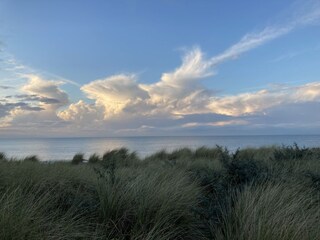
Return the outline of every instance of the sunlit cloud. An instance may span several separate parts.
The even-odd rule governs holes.
[[[76,103],[72,103],[68,108],[69,109],[58,112],[58,116],[62,119],[66,121],[72,121],[75,125],[80,126],[92,125],[92,124],[96,125],[97,123],[99,126],[104,119],[104,111],[103,107],[98,107],[94,104],[90,104],[83,102],[85,101],[80,100],[80,101]]]
[[[245,125],[249,124],[249,122],[245,120],[241,120],[233,119],[235,120],[219,121],[206,123],[198,122],[193,122],[187,123],[182,125],[182,127],[186,128],[190,128],[202,126],[220,126],[237,125]]]
[[[21,95],[11,95],[5,97],[6,103],[0,105],[0,113],[1,127],[6,127],[10,126],[17,127],[23,127],[28,126],[32,128],[38,126],[40,126],[45,123],[49,125],[62,120],[57,115],[57,110],[61,107],[67,105],[69,101],[68,95],[58,87],[63,83],[57,81],[44,79],[36,75],[26,75],[23,77],[27,79],[27,83],[20,88]]]
[[[107,119],[110,115],[117,114],[123,110],[128,104],[133,104],[140,101],[147,99],[149,97],[146,91],[141,88],[137,83],[134,75],[115,75],[102,80],[97,80],[83,86],[81,89],[90,99],[96,100],[96,104],[99,106],[104,106],[106,112],[105,117]]]
[[[319,81],[314,83],[309,83],[304,85],[289,87],[285,87],[274,89],[266,89],[255,92],[238,94],[238,95],[229,96],[213,98],[209,106],[212,111],[217,113],[226,115],[237,116],[245,114],[250,114],[260,112],[261,114],[265,110],[279,105],[291,103],[299,103],[316,101],[320,101],[320,85]]]
[[[8,58],[8,69],[25,81],[14,87],[16,91],[0,98],[0,112],[1,128],[17,127],[34,129],[40,126],[55,127],[60,130],[62,134],[80,130],[113,133],[145,133],[150,131],[163,130],[188,129],[200,127],[208,127],[221,128],[229,126],[249,126],[258,127],[267,125],[263,120],[269,118],[279,120],[278,124],[288,123],[283,116],[282,120],[275,117],[275,113],[284,107],[292,104],[303,105],[306,112],[320,102],[320,82],[316,82],[294,86],[290,85],[265,88],[261,90],[223,96],[217,94],[214,89],[209,89],[202,84],[203,79],[209,78],[214,81],[214,76],[219,65],[238,58],[243,54],[302,27],[313,24],[318,24],[320,20],[320,6],[316,2],[307,10],[296,14],[292,20],[282,24],[275,24],[258,31],[246,34],[236,43],[218,55],[208,56],[197,46],[192,48],[183,56],[181,65],[171,71],[164,72],[159,79],[150,84],[140,83],[137,74],[122,74],[114,75],[92,81],[79,87],[87,98],[70,104],[69,95],[60,88],[64,83],[79,84],[52,74],[44,74],[45,78],[38,72],[21,64],[13,58]],[[8,90],[12,87],[4,84],[0,86],[1,90]],[[316,125],[320,115],[314,115],[316,119],[312,124]],[[210,118],[204,120],[204,115]],[[272,123],[276,126],[276,120]]]

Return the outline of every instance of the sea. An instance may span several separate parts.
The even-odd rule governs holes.
[[[0,152],[4,152],[9,157],[15,157],[19,158],[33,155],[37,155],[42,161],[71,160],[76,153],[83,153],[87,157],[94,153],[101,154],[107,151],[123,147],[135,152],[141,157],[147,156],[157,151],[164,150],[170,151],[181,148],[186,147],[193,149],[203,146],[210,147],[220,146],[227,147],[230,151],[234,151],[239,148],[268,146],[277,145],[292,145],[295,143],[302,147],[320,147],[320,135],[266,135],[261,136],[187,136],[167,137],[163,136],[159,137],[122,137],[90,138],[13,138],[8,139],[0,138]]]

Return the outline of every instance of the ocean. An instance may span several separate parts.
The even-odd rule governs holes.
[[[106,151],[122,147],[126,147],[132,151],[136,151],[139,156],[143,157],[163,149],[170,151],[184,147],[188,147],[194,149],[203,146],[212,147],[219,145],[226,147],[232,152],[238,148],[278,145],[291,145],[296,142],[299,146],[312,147],[320,147],[320,135],[279,135],[273,136],[269,136],[194,136],[172,137],[137,137],[91,138],[30,138],[8,139],[0,138],[0,152],[4,152],[9,157],[23,157],[31,155],[36,155],[42,160],[70,160],[77,153],[84,153],[86,157],[93,153],[103,154]]]

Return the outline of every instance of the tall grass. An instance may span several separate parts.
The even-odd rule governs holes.
[[[275,239],[296,240],[319,239],[320,235],[320,230],[319,226],[320,220],[320,204],[308,189],[306,189],[298,183],[294,185],[278,183],[274,184],[270,183],[265,183],[258,186],[251,185],[244,188],[243,191],[233,195],[230,204],[233,204],[232,211],[223,215],[222,226],[216,233],[216,239],[227,239],[252,240],[259,239],[264,240]]]
[[[0,200],[0,239],[75,239],[80,238],[84,239],[90,236],[86,222],[81,221],[81,217],[71,210],[61,213],[58,208],[53,208],[53,206],[57,200],[55,195],[51,191],[53,190],[40,191],[40,189],[35,187],[30,189],[27,193],[19,188],[10,189],[2,193]]]
[[[42,162],[35,156],[22,159],[9,158],[4,154],[0,154],[0,239],[145,239],[253,239],[319,239],[320,207],[320,148],[304,148],[295,145],[289,146],[240,149],[232,153],[220,146],[213,148],[202,147],[195,150],[184,148],[169,152],[163,150],[141,160],[135,153],[123,148],[109,151],[101,156],[96,154],[90,156],[87,165],[83,154],[77,154],[71,162]]]

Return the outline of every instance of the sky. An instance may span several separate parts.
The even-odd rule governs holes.
[[[0,0],[0,137],[66,137],[85,136],[89,137],[122,136],[239,135],[284,134],[320,134],[320,0],[221,1],[161,0],[157,1],[137,0],[58,0],[52,1],[30,0]]]

